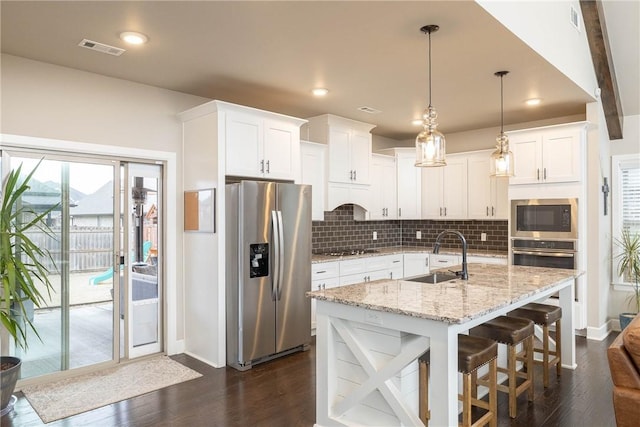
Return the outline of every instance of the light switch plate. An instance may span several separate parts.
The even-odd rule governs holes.
[[[421,231],[416,231],[416,239],[421,239]]]
[[[482,234],[481,232],[481,241],[487,241],[487,234],[483,232]]]
[[[373,240],[377,240],[377,232],[375,231],[373,231],[373,234],[372,238]]]

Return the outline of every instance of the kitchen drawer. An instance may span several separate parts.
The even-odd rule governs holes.
[[[312,281],[323,279],[331,278],[339,276],[339,262],[330,262],[316,263],[312,264]]]
[[[455,255],[435,254],[430,254],[430,268],[433,269],[443,268],[453,266],[459,264],[461,264],[461,260],[459,256]]]
[[[365,273],[367,269],[366,264],[366,258],[358,258],[356,259],[344,260],[339,262],[340,266],[339,274],[342,276],[360,273]]]
[[[392,255],[386,255],[367,258],[366,267],[366,271],[369,272],[381,270],[385,270],[398,267],[398,266],[402,267],[402,254],[396,254]]]

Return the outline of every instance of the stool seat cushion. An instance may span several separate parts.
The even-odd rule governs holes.
[[[535,303],[531,303],[508,313],[508,316],[525,318],[532,320],[535,324],[542,325],[550,325],[554,323],[562,317],[562,311],[560,307],[545,304]]]
[[[470,335],[488,338],[502,343],[511,345],[519,343],[534,333],[534,324],[532,320],[516,317],[500,316],[471,329],[469,333]]]
[[[497,344],[494,340],[486,338],[458,334],[458,371],[462,373],[469,373],[493,359],[497,357]],[[419,357],[419,361],[423,363],[430,363],[430,350],[427,350]]]
[[[473,371],[497,357],[498,345],[495,341],[487,338],[464,335],[458,335],[458,371],[464,373],[469,373]]]

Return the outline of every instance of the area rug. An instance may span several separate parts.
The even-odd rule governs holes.
[[[153,358],[139,361],[83,375],[42,385],[26,387],[21,390],[43,422],[47,423],[140,395],[172,385],[200,377],[201,374],[165,356],[159,356]]]

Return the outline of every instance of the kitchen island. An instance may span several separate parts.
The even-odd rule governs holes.
[[[308,293],[317,300],[316,375],[316,426],[385,425],[423,426],[418,416],[417,367],[416,358],[430,348],[430,394],[431,426],[457,426],[458,409],[457,335],[486,321],[530,302],[541,300],[557,293],[563,313],[562,332],[562,366],[571,369],[576,367],[572,307],[575,279],[582,273],[573,270],[481,264],[469,264],[469,281],[459,279],[435,284],[427,284],[405,280],[379,280]]]

